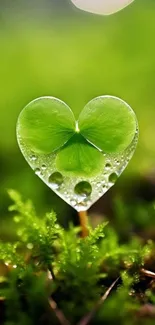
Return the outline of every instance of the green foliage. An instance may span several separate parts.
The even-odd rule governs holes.
[[[59,171],[60,171],[66,175],[81,176],[86,177],[93,176],[100,173],[103,168],[104,168],[105,163],[104,155],[103,157],[102,153],[89,143],[84,137],[79,134],[75,134],[68,142],[58,153],[56,160],[56,165]],[[68,159],[69,156],[69,161]]]
[[[108,268],[110,272],[113,272],[114,270],[118,273],[119,272],[121,267],[123,266],[128,268],[132,268],[137,270],[144,265],[145,258],[150,255],[153,249],[154,245],[152,241],[148,241],[147,243],[142,245],[141,240],[140,238],[136,238],[136,237],[131,239],[130,242],[123,244],[120,245],[118,236],[117,235],[115,231],[109,227],[106,232],[106,236],[104,240],[103,242],[102,240],[100,252],[102,255],[102,261]]]
[[[30,200],[23,202],[19,193],[15,192],[16,191],[10,189],[9,194],[11,198],[15,203],[9,207],[9,210],[17,212],[17,215],[14,216],[14,221],[19,224],[19,228],[17,232],[21,243],[23,243],[25,247],[31,251],[31,257],[38,260],[38,266],[48,268],[53,261],[53,243],[58,237],[60,230],[60,226],[56,222],[56,217],[55,212],[47,213],[44,219],[39,219],[36,214],[35,210]]]
[[[72,136],[75,132],[75,121],[73,113],[67,105],[61,101],[55,98],[51,97],[42,97],[35,100],[28,104],[23,110],[20,114],[19,119],[17,125],[17,133],[19,136],[19,140],[22,139],[28,147],[37,153],[46,154],[50,153],[54,151],[65,144]]]
[[[99,242],[104,236],[104,230],[105,224],[99,226],[94,230],[90,229],[90,233],[88,237],[84,238],[84,239],[77,236],[79,229],[74,228],[71,226],[69,231],[63,230],[60,240],[61,246],[61,251],[59,259],[59,269],[58,274],[61,280],[60,284],[60,288],[61,296],[64,297],[67,295],[69,300],[62,301],[61,306],[65,312],[68,317],[72,319],[72,321],[80,316],[82,317],[85,312],[90,310],[95,302],[99,299],[101,293],[101,289],[98,285],[100,270],[100,266],[101,258],[99,248]],[[81,305],[81,301],[85,302],[84,305]]]
[[[122,284],[118,289],[112,296],[111,299],[107,299],[105,302],[104,308],[100,309],[96,316],[96,320],[97,318],[99,322],[101,319],[103,323],[109,324],[113,324],[114,322],[120,324],[129,324],[135,320],[132,318],[134,314],[137,310],[139,306],[138,302],[132,297],[132,287],[134,283],[137,280],[133,277],[130,277],[126,272],[122,272],[121,275],[122,280]],[[109,313],[110,309],[113,312]]]
[[[134,138],[137,126],[137,123],[135,114],[131,108],[125,102],[118,98],[110,96],[101,96],[90,101],[85,107],[81,113],[79,117],[79,129],[81,130],[81,134],[88,140],[105,153],[119,153],[124,151],[130,144]]]
[[[125,102],[118,98],[110,96],[103,96],[94,99],[85,106],[79,117],[79,121],[76,121],[72,112],[66,104],[56,98],[50,97],[42,97],[35,100],[28,104],[19,115],[17,126],[17,136],[20,148],[25,157],[29,162],[28,156],[33,153],[43,155],[50,154],[58,150],[56,162],[56,167],[58,171],[75,176],[93,176],[99,174],[103,168],[105,159],[101,151],[106,154],[118,154],[123,152],[131,143],[135,135],[137,127],[137,122],[135,114],[129,106]],[[45,156],[41,156],[43,160]]]
[[[6,262],[5,263],[6,265],[10,265],[9,264],[13,266],[13,268],[17,268],[15,267],[22,268],[24,265],[24,260],[22,256],[22,255],[17,254],[17,251],[19,244],[18,242],[14,244],[12,243],[8,243],[0,242],[0,255],[2,260]]]
[[[153,304],[155,300],[153,288],[149,286],[142,271],[150,262],[154,253],[154,246],[153,242],[143,242],[135,236],[128,242],[120,243],[120,239],[114,230],[105,222],[99,225],[94,229],[89,225],[89,234],[86,238],[81,238],[80,233],[80,227],[75,227],[71,224],[68,230],[63,229],[56,221],[56,216],[54,212],[48,213],[42,218],[38,217],[32,203],[28,200],[24,202],[19,194],[13,190],[9,190],[9,194],[14,203],[8,208],[14,214],[14,218],[17,228],[18,241],[15,243],[0,243],[0,296],[5,302],[6,309],[4,317],[5,325],[18,324],[22,325],[47,324],[58,324],[56,314],[49,304],[49,298],[56,302],[63,313],[72,324],[77,322],[93,309],[96,304],[116,278],[117,282],[111,294],[96,311],[92,320],[92,324],[114,324],[116,321],[122,325],[127,325],[131,323],[137,325],[138,323],[143,295],[143,302]]]

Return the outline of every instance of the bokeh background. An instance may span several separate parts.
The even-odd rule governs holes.
[[[26,104],[35,98],[45,95],[55,96],[66,102],[72,109],[77,117],[86,103],[94,97],[107,94],[117,96],[125,100],[135,111],[139,122],[140,134],[138,147],[134,156],[127,168],[114,187],[90,210],[90,214],[110,214],[113,198],[121,197],[129,203],[135,204],[135,200],[150,201],[155,199],[155,69],[155,0],[135,0],[132,5],[111,16],[103,16],[95,15],[78,10],[69,0],[17,0],[7,0],[0,3],[0,134],[0,234],[5,237],[10,236],[13,228],[8,211],[9,199],[7,193],[7,188],[13,188],[21,192],[24,197],[30,198],[34,201],[39,215],[52,208],[57,212],[59,219],[64,225],[72,218],[76,218],[76,213],[50,190],[33,172],[24,159],[18,147],[16,139],[16,123],[19,113]]]

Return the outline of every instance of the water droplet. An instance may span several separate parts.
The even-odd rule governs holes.
[[[106,163],[105,168],[107,170],[109,170],[111,168],[111,164],[110,163]]]
[[[45,164],[44,163],[41,167],[42,170],[46,170],[46,168],[47,168]]]
[[[50,184],[54,189],[58,189],[61,185],[63,182],[63,178],[62,174],[58,172],[54,172],[54,173],[50,175],[48,180]]]
[[[88,205],[84,202],[78,202],[75,206],[76,210],[79,211],[84,211],[88,209],[87,206]]]
[[[31,155],[30,158],[32,161],[36,161],[37,160],[37,156],[35,155]]]
[[[90,183],[86,182],[87,181],[83,181],[79,183],[75,186],[74,190],[75,192],[78,196],[84,197],[86,198],[90,196],[92,191],[92,187],[91,187]]]
[[[72,199],[70,202],[74,207],[76,205],[76,201]]]
[[[109,182],[114,184],[117,180],[118,179],[118,175],[116,173],[112,173],[109,177]]]
[[[38,175],[42,174],[41,173],[40,168],[36,168],[35,170],[35,174]]]

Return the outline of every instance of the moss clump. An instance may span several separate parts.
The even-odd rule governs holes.
[[[10,189],[9,194],[14,203],[8,209],[14,213],[14,220],[17,226],[17,241],[13,243],[0,242],[0,324],[10,325],[53,324],[83,324],[81,320],[92,311],[93,312],[88,323],[85,319],[85,324],[126,324],[154,324],[153,320],[155,296],[152,278],[154,274],[147,271],[148,265],[153,267],[155,263],[153,241],[145,242],[135,236],[131,241],[121,243],[114,229],[109,226],[106,221],[95,228],[89,227],[89,235],[85,238],[80,238],[80,228],[70,225],[68,230],[63,229],[57,222],[55,212],[47,213],[43,219],[38,218],[35,209],[30,201],[23,202],[21,196],[16,192]],[[109,287],[116,280],[117,280],[107,299],[102,302],[101,299]]]

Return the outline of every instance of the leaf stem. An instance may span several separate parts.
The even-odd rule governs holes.
[[[49,264],[48,265],[48,269],[51,275],[53,280],[55,280],[55,274],[54,274],[52,266]]]
[[[87,211],[79,211],[78,213],[81,227],[82,231],[82,237],[84,238],[88,236],[89,235],[88,224],[88,218]]]

